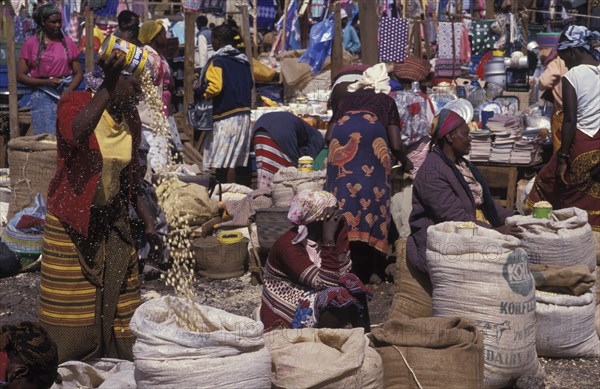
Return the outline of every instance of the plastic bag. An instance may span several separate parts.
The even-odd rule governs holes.
[[[324,62],[331,54],[334,23],[332,14],[326,19],[316,24],[311,28],[310,35],[310,43],[309,47],[303,55],[299,58],[299,62],[303,62],[309,64],[313,73],[318,73],[322,68]]]

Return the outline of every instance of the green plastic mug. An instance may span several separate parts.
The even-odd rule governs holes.
[[[535,218],[542,219],[550,219],[550,216],[552,212],[552,208],[540,208],[534,207],[533,211],[533,215]]]

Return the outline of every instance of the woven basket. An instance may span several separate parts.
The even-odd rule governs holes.
[[[270,208],[256,209],[255,221],[257,226],[258,239],[260,247],[268,250],[282,234],[290,229],[291,225],[287,217],[289,209],[288,207],[272,207]]]
[[[246,271],[248,260],[248,254],[247,247],[249,242],[247,238],[243,238],[240,242],[229,244],[222,244],[218,242],[217,238],[213,236],[202,238],[197,238],[193,240],[192,245],[194,250],[196,263],[195,268],[198,273],[202,276],[214,279],[227,279],[242,276]]]

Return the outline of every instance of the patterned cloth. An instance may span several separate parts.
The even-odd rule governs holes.
[[[491,29],[493,21],[485,20],[474,20],[471,25],[470,34],[469,32],[471,47],[471,53],[473,56],[478,55],[483,55],[488,51],[493,50],[493,46],[496,39]]]
[[[449,59],[460,58],[463,54],[463,41],[462,36],[464,29],[464,25],[460,23],[440,22],[438,29],[438,59]]]
[[[408,36],[408,20],[390,17],[380,17],[379,32],[379,62],[396,62],[401,63],[405,61]]]
[[[585,210],[588,214],[588,221],[594,231],[600,231],[600,182],[591,177],[591,170],[600,166],[600,149],[598,145],[600,141],[600,130],[592,138],[578,129],[571,147],[566,178],[570,185],[566,186],[556,178],[555,172],[558,161],[557,154],[554,154],[550,160],[536,176],[533,187],[527,198],[526,208],[530,211],[536,202],[544,200],[550,202],[555,210],[570,207],[575,207]],[[560,129],[556,134],[558,139],[562,139]]]
[[[41,273],[39,319],[58,347],[59,361],[78,360],[107,357],[132,360],[133,333],[129,330],[129,322],[135,310],[141,303],[139,290],[138,263],[129,228],[124,212],[105,212],[117,220],[105,223],[111,217],[99,216],[102,212],[94,212],[91,223],[90,238],[86,239],[66,226],[52,212],[47,212]]]
[[[388,229],[391,217],[389,212],[391,185],[390,181],[391,157],[387,142],[386,128],[373,113],[366,111],[350,111],[337,121],[333,129],[332,136],[329,146],[326,189],[337,197],[339,206],[343,211],[349,226],[349,240],[364,242],[384,253],[388,253]]]
[[[274,25],[275,19],[277,15],[277,7],[274,2],[274,0],[255,0],[257,5],[256,7],[257,17],[257,25],[259,29],[263,29],[272,30]]]
[[[204,144],[204,150],[203,167],[205,171],[211,168],[233,168],[237,166],[247,166],[250,152],[251,138],[250,114],[244,113],[243,114],[216,121],[214,123],[214,127],[213,131],[209,132]]]
[[[436,60],[434,76],[437,77],[455,77],[461,75],[461,68],[459,59],[447,59],[437,58]]]
[[[199,9],[201,12],[206,14],[209,13],[213,14],[215,16],[224,16],[226,12],[226,0],[200,0],[200,5]]]
[[[281,168],[295,166],[295,164],[268,134],[266,131],[259,130],[255,134],[253,140],[253,146],[255,151],[256,157],[258,188],[271,188],[274,176]]]

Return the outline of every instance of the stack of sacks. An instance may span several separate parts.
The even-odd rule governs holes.
[[[538,355],[550,357],[580,357],[600,355],[600,342],[595,328],[596,260],[595,244],[591,227],[587,221],[587,212],[577,208],[567,208],[552,212],[549,220],[518,216],[507,219],[507,223],[515,223],[524,230],[523,247],[534,265],[531,270],[535,272],[537,289],[536,298],[537,335],[536,344]]]
[[[429,227],[427,238],[427,266],[433,288],[432,299],[433,317],[463,317],[473,322],[483,334],[484,354],[484,388],[499,388],[513,385],[520,377],[542,377],[544,373],[536,353],[535,287],[533,278],[529,269],[529,260],[518,239],[472,223],[470,236],[457,232],[458,227],[466,223],[447,222]]]

